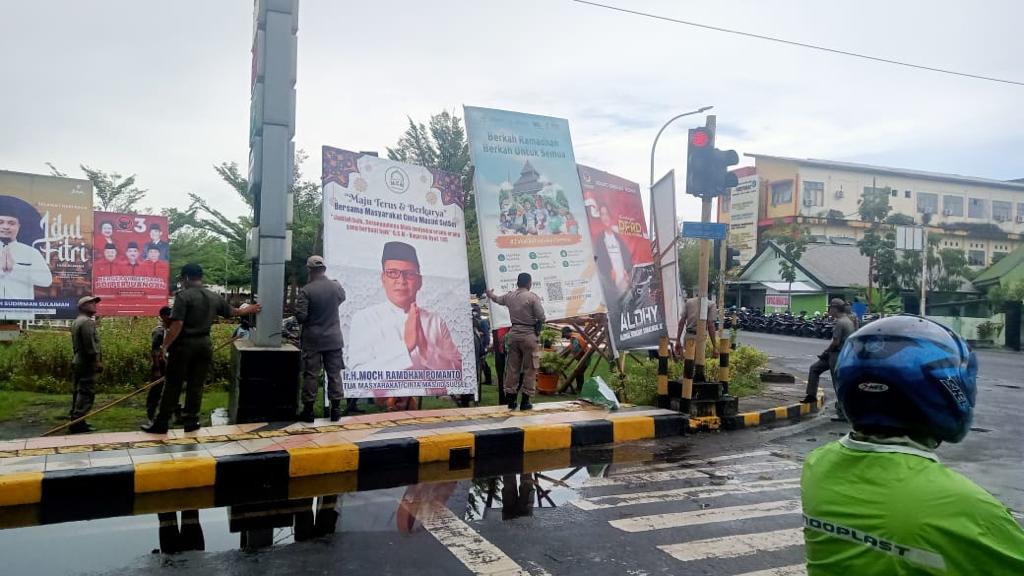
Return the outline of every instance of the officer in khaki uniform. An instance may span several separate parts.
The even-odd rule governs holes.
[[[185,433],[199,430],[199,414],[204,386],[213,356],[213,350],[210,335],[211,326],[218,315],[227,318],[257,314],[262,308],[257,304],[238,309],[231,307],[223,297],[205,288],[202,283],[203,271],[199,264],[189,263],[182,267],[180,278],[182,289],[176,294],[171,313],[171,319],[160,351],[167,357],[166,380],[156,416],[150,424],[141,428],[144,432],[162,434],[168,432],[168,425],[178,401],[183,385],[186,389],[186,398],[182,415]]]
[[[72,324],[71,333],[74,357],[73,372],[73,406],[71,414],[72,420],[83,417],[90,412],[94,404],[96,375],[102,371],[102,356],[95,317],[96,313],[96,305],[101,299],[95,296],[84,296],[78,300],[79,315]],[[93,428],[83,420],[70,426],[69,432],[74,433],[91,432]]]
[[[309,282],[300,289],[294,318],[302,326],[300,335],[303,383],[302,396],[303,409],[297,418],[304,422],[314,422],[314,408],[322,370],[326,376],[330,406],[330,421],[339,421],[342,415],[341,402],[343,396],[341,372],[344,368],[343,351],[344,344],[339,319],[338,308],[346,299],[345,290],[337,280],[329,279],[326,275],[326,265],[322,256],[314,255],[307,259]],[[357,411],[356,398],[348,400],[346,413]]]
[[[519,375],[523,372],[522,385],[523,398],[519,406],[521,410],[531,410],[530,396],[534,394],[536,389],[536,376],[539,365],[539,333],[546,319],[540,297],[531,291],[532,277],[527,273],[520,273],[517,279],[517,290],[498,297],[491,288],[487,290],[488,297],[493,301],[508,308],[512,323],[507,342],[507,360],[504,379],[504,385],[509,408],[514,410],[517,404]]]

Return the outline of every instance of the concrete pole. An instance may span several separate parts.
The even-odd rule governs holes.
[[[263,309],[253,331],[252,342],[255,346],[274,348],[281,347],[281,320],[283,315],[285,268],[290,256],[288,241],[288,217],[294,157],[295,99],[298,0],[257,0],[255,8],[250,144],[250,186],[257,201],[255,208],[256,233],[252,239],[258,252],[257,281],[257,294]]]
[[[927,280],[927,226],[921,226],[922,248],[921,288],[920,305],[919,315],[923,317],[926,316],[926,302]]]

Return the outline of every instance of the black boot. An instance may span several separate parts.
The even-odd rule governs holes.
[[[507,405],[510,410],[515,410],[517,406],[517,400],[518,394],[512,394],[506,393],[506,397],[508,401]]]
[[[310,423],[314,422],[315,418],[314,411],[314,403],[310,402],[308,403],[304,403],[302,412],[297,416],[298,420],[303,422]]]
[[[346,416],[350,414],[362,414],[366,412],[357,406],[358,398],[351,398],[346,400],[346,407],[342,415],[342,416]]]
[[[533,406],[530,401],[530,396],[526,394],[522,394],[522,400],[520,403],[519,407],[521,411],[532,410]]]
[[[168,431],[168,424],[165,422],[153,422],[147,425],[140,426],[140,429],[144,432],[152,434],[166,434]]]
[[[94,431],[94,428],[85,421],[83,420],[72,425],[68,428],[68,432],[72,434],[86,433]]]
[[[339,400],[330,400],[330,421],[335,422],[339,421],[342,416],[341,401]]]

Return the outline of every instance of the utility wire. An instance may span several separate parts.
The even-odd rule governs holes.
[[[619,12],[720,32],[804,48],[877,62],[940,73],[969,78],[1020,86],[1024,86],[1024,82],[1002,78],[999,78],[916,64],[837,49],[764,35],[688,21],[586,0],[571,0],[577,3]]]

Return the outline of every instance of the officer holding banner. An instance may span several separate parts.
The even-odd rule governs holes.
[[[509,409],[515,410],[519,392],[517,387],[520,372],[523,371],[522,386],[523,397],[519,407],[522,411],[531,409],[530,396],[535,393],[539,350],[539,333],[546,319],[540,296],[531,292],[532,278],[529,273],[520,273],[517,279],[517,290],[498,297],[491,288],[487,290],[488,297],[493,301],[508,308],[512,324],[508,339],[507,360],[504,383]]]

